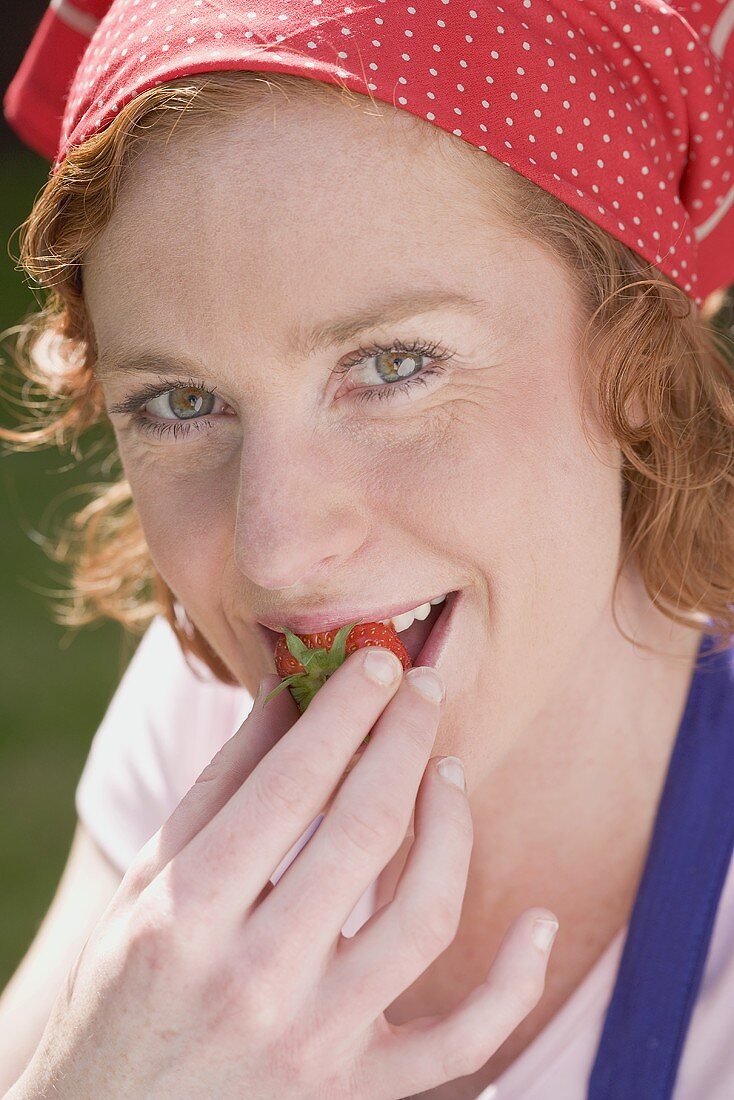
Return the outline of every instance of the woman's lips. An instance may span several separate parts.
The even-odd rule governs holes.
[[[418,656],[424,647],[433,628],[438,620],[445,604],[433,605],[430,613],[425,620],[415,619],[408,629],[399,632],[398,637],[411,659],[411,663],[415,666]]]
[[[437,644],[440,640],[444,627],[437,633],[436,628],[447,621],[447,613],[454,604],[459,593],[455,591],[448,593],[443,603],[434,606],[426,620],[415,620],[408,629],[397,634],[411,657],[412,664],[434,664],[439,654]],[[274,661],[274,649],[281,634],[256,622],[255,625],[271,660]]]
[[[258,622],[255,622],[255,626],[271,658],[272,658],[277,641],[280,635],[276,632],[269,629]]]
[[[447,645],[452,632],[455,615],[455,609],[460,596],[459,592],[448,593],[445,602],[437,607],[440,613],[433,621],[433,625],[414,664],[435,666]],[[363,741],[348,762],[328,800],[319,812],[325,815],[333,803],[346,778],[356,765],[367,747]],[[263,635],[267,635],[266,641],[271,655],[279,634],[257,624]],[[412,836],[412,828],[407,835]],[[269,635],[273,640],[271,646]],[[411,628],[402,634],[409,633]]]
[[[418,665],[436,667],[450,638],[458,606],[462,598],[462,591],[455,591],[448,594],[443,604],[439,605],[441,612],[434,624],[423,647],[413,663]]]

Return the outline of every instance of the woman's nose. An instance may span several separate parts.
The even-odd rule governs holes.
[[[366,524],[353,483],[339,473],[338,463],[326,461],[323,455],[286,439],[281,444],[273,436],[255,452],[251,446],[242,460],[235,527],[235,562],[252,585],[265,589],[285,589],[297,586],[310,587],[328,571],[333,573],[356,554],[365,538]]]

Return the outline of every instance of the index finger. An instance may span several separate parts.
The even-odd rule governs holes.
[[[215,917],[239,924],[245,911],[253,905],[283,859],[322,808],[350,760],[401,684],[401,663],[390,654],[397,676],[389,685],[370,678],[367,663],[377,651],[366,649],[355,652],[331,675],[293,726],[278,742],[214,818],[173,858],[163,873],[169,887],[178,893],[177,905],[191,906],[196,914],[211,907],[211,898],[216,897]]]

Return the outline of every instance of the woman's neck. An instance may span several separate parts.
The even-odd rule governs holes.
[[[627,922],[645,860],[659,800],[687,698],[702,632],[675,626],[666,619],[655,638],[649,630],[644,640],[678,657],[640,654],[622,639],[614,646],[588,645],[570,680],[481,785],[470,791],[474,839],[460,928],[450,950],[474,976],[488,968],[506,927],[529,906],[548,906],[561,922],[555,954],[564,940],[583,935],[588,942],[598,927],[598,944],[586,943],[592,956]],[[407,840],[379,878],[377,907],[391,899],[410,846]]]
[[[554,911],[560,923],[541,1001],[478,1074],[429,1093],[433,1100],[457,1100],[476,1095],[510,1066],[554,1017],[629,920],[646,859],[659,800],[689,690],[701,632],[676,628],[676,642],[665,645],[669,651],[686,655],[684,660],[634,656],[622,648],[617,654],[588,654],[574,681],[515,746],[496,771],[471,795],[474,841],[459,930],[451,944],[387,1010],[387,1019],[396,1026],[422,1015],[446,1014],[454,1009],[486,975],[508,926],[527,908],[541,905]],[[378,880],[377,907],[391,899],[410,846],[407,840]]]
[[[588,639],[568,679],[495,769],[470,795],[479,873],[495,896],[505,881],[509,887],[521,866],[531,875],[545,868],[551,873],[572,856],[584,862],[593,857],[602,863],[617,850],[642,843],[650,831],[688,695],[702,631],[677,626],[654,611],[643,640],[661,653],[638,652],[614,630],[596,640]]]

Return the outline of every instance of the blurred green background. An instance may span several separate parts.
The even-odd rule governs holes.
[[[44,592],[64,588],[69,580],[61,566],[51,563],[39,544],[37,532],[51,535],[57,519],[78,509],[90,496],[76,494],[49,511],[54,501],[86,483],[102,480],[99,457],[90,460],[94,434],[83,442],[84,460],[80,462],[52,447],[31,453],[8,452],[0,442],[0,897],[0,989],[5,986],[31,942],[51,900],[67,857],[75,824],[74,791],[94,733],[136,643],[115,622],[73,631],[55,624],[53,617],[54,602]],[[47,180],[50,164],[27,150],[3,123],[0,129],[0,330],[15,324],[38,303],[8,253],[19,253],[17,229],[29,212],[35,195]],[[26,0],[15,8],[3,38],[0,77],[3,94],[46,5]],[[0,423],[6,428],[16,424],[0,393]],[[10,367],[7,353],[13,342],[5,340],[1,350],[3,378]]]

